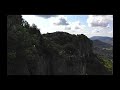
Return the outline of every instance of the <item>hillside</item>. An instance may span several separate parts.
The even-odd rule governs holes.
[[[111,45],[113,45],[113,38],[109,37],[98,36],[94,36],[89,39],[93,40],[97,40],[107,43]]]
[[[93,40],[93,52],[100,58],[98,59],[102,58],[103,62],[102,60],[102,64],[103,64],[108,68],[109,68],[110,71],[114,70],[113,69],[113,65],[112,67],[113,63],[113,46],[109,44],[102,42],[98,40]]]
[[[109,59],[113,60],[113,46],[109,44],[102,42],[98,40],[93,40],[93,49],[94,53],[107,57]]]

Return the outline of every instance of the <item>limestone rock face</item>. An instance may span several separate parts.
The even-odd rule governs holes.
[[[47,74],[60,75],[86,75],[86,66],[87,62],[86,61],[91,57],[89,56],[92,52],[92,41],[90,40],[84,35],[73,36],[67,33],[63,32],[58,32],[54,33],[51,33],[43,35],[44,38],[49,40],[50,41],[54,43],[54,46],[53,47],[57,49],[55,49],[57,53],[58,54],[54,54],[54,53],[53,51],[53,55],[49,56],[49,53],[44,59],[44,60],[46,64],[46,68],[45,72],[48,71]],[[64,39],[62,40],[65,42],[63,42],[60,40],[64,37],[67,37]],[[68,38],[70,39],[65,39]],[[52,46],[50,47],[52,48]],[[52,51],[52,49],[50,50]]]

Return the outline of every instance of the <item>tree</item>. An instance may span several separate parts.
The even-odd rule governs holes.
[[[28,22],[22,19],[21,15],[11,15],[7,16],[7,44],[8,42],[7,47],[7,51],[8,67],[8,74],[35,74],[37,73],[33,71],[36,71],[38,67],[37,68],[37,64],[39,61],[39,55],[37,49],[41,45],[39,45],[41,41],[40,42],[41,36],[39,29],[34,25],[31,27],[29,26]],[[31,29],[32,31],[34,33],[31,33]],[[34,64],[29,64],[32,63]],[[11,68],[12,67],[14,68]]]
[[[73,55],[77,53],[77,51],[74,45],[69,43],[67,44],[65,44],[63,50],[64,48],[65,53],[69,55]]]

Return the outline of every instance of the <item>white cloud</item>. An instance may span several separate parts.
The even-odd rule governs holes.
[[[82,29],[78,26],[75,26],[75,29]]]
[[[87,21],[88,25],[87,29],[89,30],[89,35],[92,36],[107,36],[112,37],[113,35],[113,15],[88,15],[88,17]]]
[[[85,28],[86,26],[81,24],[80,21],[76,21],[74,22],[70,22],[70,25],[73,30],[79,29],[80,30],[85,30]]]
[[[113,34],[113,31],[111,31],[107,33],[112,34]]]
[[[95,28],[91,28],[91,33],[89,32],[91,35],[92,36],[105,36],[112,37],[113,35],[113,31],[111,30],[106,30],[106,28],[94,27]]]
[[[71,30],[71,26],[69,26],[71,25],[67,26],[66,25],[65,30]]]
[[[91,33],[93,34],[97,34],[101,31],[98,29],[93,29]]]
[[[65,18],[64,17],[61,17],[57,18],[57,20],[52,24],[57,25],[69,25],[69,24]]]
[[[68,26],[72,28],[71,29],[66,31],[69,33],[72,34],[86,34],[84,35],[88,34],[88,30],[86,30],[86,26],[81,24],[80,21],[77,21],[73,22],[69,22],[70,25]]]
[[[40,30],[42,34],[45,33],[50,32],[50,33],[54,32],[59,31],[67,32],[71,34],[84,34],[88,36],[88,37],[93,36],[97,36],[95,35],[102,36],[113,36],[113,16],[111,15],[94,15],[87,17],[89,18],[84,20],[84,22],[83,21],[79,19],[74,20],[74,17],[71,18],[65,15],[61,15],[53,16],[55,15],[51,16],[52,15],[48,16],[44,16],[44,14],[43,17],[42,17],[35,15],[22,15],[24,19],[25,18],[27,20],[30,25],[32,25],[34,22]],[[88,27],[86,23],[84,23],[86,20],[89,26],[90,26],[92,27]],[[60,25],[56,25],[52,23],[62,24]],[[70,25],[66,25],[67,22]],[[83,23],[85,24],[83,26],[82,22]],[[99,24],[94,24],[94,23],[98,23]],[[107,25],[105,24],[106,22],[107,24]],[[103,25],[104,23],[105,25],[105,26]],[[46,19],[44,18],[46,17]],[[62,17],[62,21],[61,19]]]
[[[53,17],[57,17],[59,15],[37,15],[35,16],[41,17],[45,19],[47,19]]]
[[[109,25],[113,20],[113,15],[88,15],[88,17],[87,22],[89,27],[110,27],[110,25]]]

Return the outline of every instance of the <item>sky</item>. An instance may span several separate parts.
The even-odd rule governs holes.
[[[67,32],[71,34],[84,34],[88,37],[91,38],[89,37],[96,36],[104,36],[113,37],[113,15],[22,15],[23,19],[25,19],[30,25],[31,27],[33,23],[34,24],[35,24],[42,34],[56,32],[56,31],[60,31]]]

